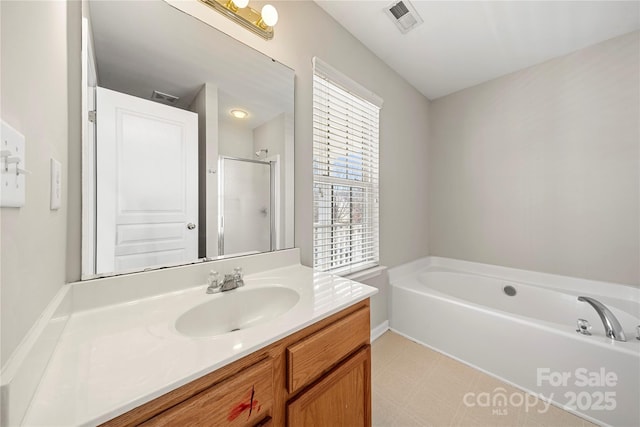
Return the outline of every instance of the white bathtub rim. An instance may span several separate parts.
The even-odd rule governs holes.
[[[460,306],[524,325],[541,329],[553,333],[562,335],[571,340],[586,341],[590,344],[593,344],[614,351],[618,351],[636,357],[640,358],[640,341],[632,337],[625,342],[618,342],[596,332],[589,336],[581,335],[571,329],[570,325],[559,324],[512,313],[492,308],[437,291],[426,286],[414,279],[406,278],[399,283],[391,283],[390,286],[398,288],[411,293],[436,299],[443,302]],[[391,312],[390,319],[390,329],[395,331],[393,328],[393,312]],[[411,284],[415,285],[413,288]]]
[[[610,294],[612,288],[616,290],[615,298],[635,301],[640,304],[640,288],[634,285],[600,281],[513,268],[434,256],[429,256],[389,269],[388,271],[390,284],[396,283],[426,270],[435,271],[446,271],[479,275],[496,279],[516,282],[545,288],[574,295],[588,294],[598,296],[605,296],[611,298]]]
[[[465,276],[478,277],[494,280],[502,283],[506,285],[535,287],[556,293],[560,293],[575,298],[581,295],[598,299],[606,305],[611,304],[618,309],[638,318],[638,323],[640,326],[640,303],[632,299],[628,300],[615,296],[585,292],[583,288],[580,292],[573,290],[558,288],[550,285],[523,281],[516,281],[502,277],[479,274],[472,272],[457,270],[445,267],[431,266],[423,270],[419,271],[413,276],[405,276],[397,282],[400,285],[405,283],[409,280],[414,280],[417,275],[420,283],[420,276],[425,274],[434,273],[448,273]],[[635,304],[635,309],[629,309],[628,304]],[[422,285],[431,289],[427,284]],[[613,283],[611,286],[617,286]],[[631,331],[624,331],[631,333]],[[633,333],[635,337],[635,331]]]
[[[390,325],[389,330],[410,340],[416,343],[457,361],[463,364],[501,381],[519,390],[535,396],[544,401],[553,404],[553,406],[571,413],[582,419],[584,419],[602,427],[612,427],[611,425],[604,423],[600,420],[594,418],[569,408],[565,408],[562,404],[554,401],[543,396],[538,396],[538,394],[530,390],[499,376],[494,374],[466,361],[425,343],[399,331],[391,326]]]
[[[394,267],[387,269],[390,284],[401,280],[408,277],[413,277],[417,273],[426,269],[434,265],[435,257],[428,256]]]

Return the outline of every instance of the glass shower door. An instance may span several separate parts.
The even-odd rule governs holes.
[[[272,247],[272,230],[273,226],[272,215],[272,164],[268,162],[234,158],[222,156],[220,160],[219,254],[224,255],[270,251]]]

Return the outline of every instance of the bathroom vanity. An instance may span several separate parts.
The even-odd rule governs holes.
[[[248,426],[287,425],[295,426],[332,425],[370,426],[370,390],[369,301],[365,300],[333,315],[235,362],[103,424],[105,426],[128,426],[141,424],[146,426],[206,424],[210,425]]]
[[[377,292],[375,288],[300,265],[297,249],[272,253],[72,284],[57,301],[58,311],[68,308],[66,315],[53,315],[48,324],[62,330],[23,421],[23,425],[108,426],[145,425],[220,425],[243,426],[268,425],[370,425],[370,317],[369,298]],[[231,271],[238,266],[244,267],[244,287],[226,292],[207,294],[205,281],[209,270]]]

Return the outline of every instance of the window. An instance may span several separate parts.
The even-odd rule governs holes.
[[[375,266],[379,264],[378,176],[379,112],[383,102],[380,98],[318,59],[314,57],[313,104],[313,165],[314,223],[313,230],[314,268],[343,275]]]

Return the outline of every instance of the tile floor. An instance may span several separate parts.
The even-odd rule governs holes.
[[[372,418],[373,426],[400,426],[404,427],[423,426],[452,426],[475,427],[481,426],[574,427],[589,427],[593,424],[556,407],[550,406],[544,414],[535,409],[526,410],[520,406],[508,406],[500,408],[505,412],[497,415],[492,407],[470,407],[464,404],[463,397],[468,392],[491,393],[498,387],[505,388],[507,397],[516,392],[524,396],[523,392],[472,368],[405,338],[389,330],[372,344]]]

